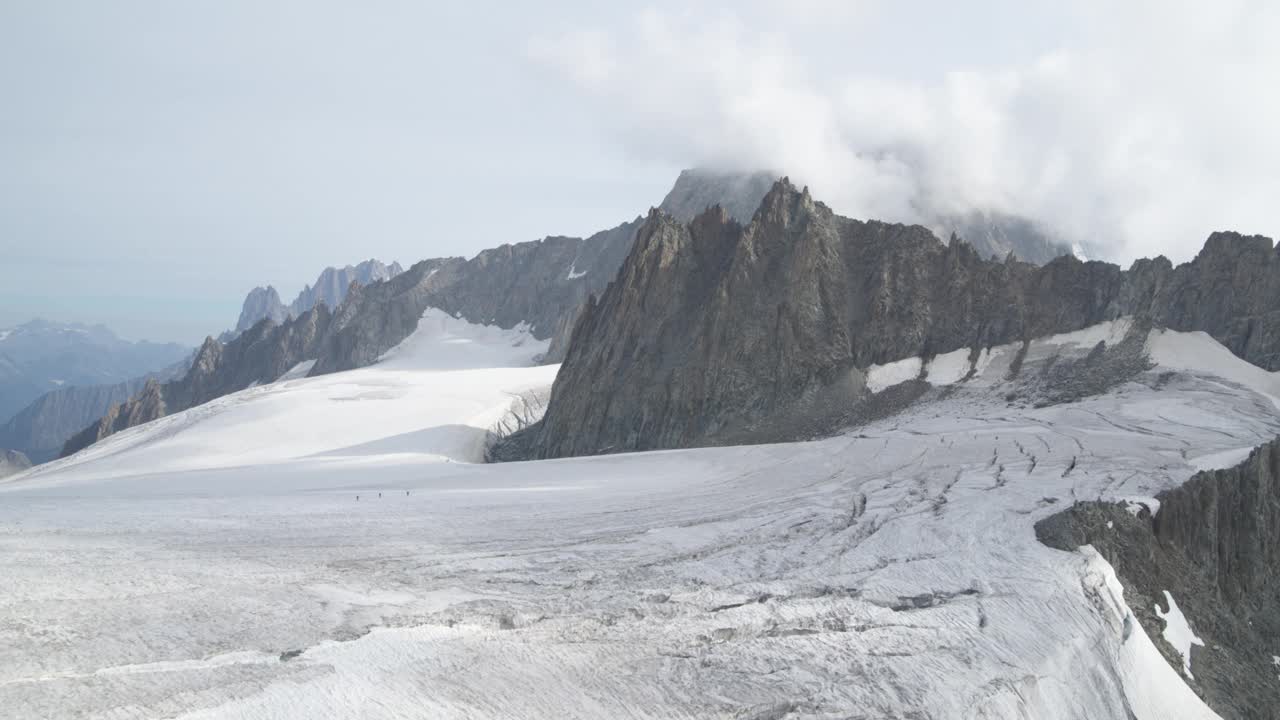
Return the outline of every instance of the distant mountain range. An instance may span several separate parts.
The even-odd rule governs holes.
[[[166,368],[120,383],[62,387],[44,394],[20,410],[0,426],[0,447],[23,452],[35,465],[57,458],[67,439],[109,411],[112,406],[124,402],[143,389],[150,378],[166,381],[184,375],[191,364],[188,356]]]
[[[119,338],[104,326],[73,323],[58,323],[37,319],[16,327],[0,329],[0,422],[4,422],[25,406],[45,393],[65,387],[120,383],[172,365],[187,356],[192,350],[174,343],[130,342]]]
[[[36,465],[56,458],[69,438],[147,388],[148,380],[164,383],[182,378],[190,367],[195,351],[185,350],[177,361],[159,365],[144,362],[135,366],[139,371],[122,378],[119,371],[66,373],[63,382],[41,382],[40,377],[25,385],[26,391],[14,394],[15,401],[28,400],[19,410],[10,406],[6,421],[0,424],[0,448],[20,451]],[[363,284],[388,279],[403,272],[398,262],[388,265],[370,259],[355,266],[329,267],[320,273],[315,284],[307,286],[288,307],[282,304],[274,287],[254,288],[245,300],[236,331],[224,333],[219,339],[219,346],[231,341],[265,317],[276,326],[311,310],[318,302],[334,308],[343,301],[352,283]],[[2,340],[11,342],[20,358],[41,358],[48,355],[41,347],[61,354],[81,341],[96,347],[113,347],[121,342],[106,328],[36,322],[1,332]],[[98,366],[90,362],[88,370],[111,370],[112,365]],[[7,362],[0,352],[0,364]],[[160,353],[160,360],[172,356]]]

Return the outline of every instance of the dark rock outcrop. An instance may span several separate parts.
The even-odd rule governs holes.
[[[972,247],[954,238],[944,246],[925,228],[841,218],[784,179],[767,194],[751,222],[743,226],[718,207],[685,224],[655,210],[647,218],[615,282],[581,313],[543,421],[514,440],[538,458],[787,438],[786,417],[834,416],[864,394],[862,370],[871,364],[1013,342],[1068,331],[1130,314],[1180,330],[1206,330],[1246,359],[1274,370],[1278,346],[1268,328],[1280,297],[1274,290],[1280,267],[1267,239],[1217,233],[1194,261],[1174,269],[1164,259],[1140,263],[1127,273],[1111,264],[1060,257],[1042,267],[1012,260],[997,262],[982,259]]]
[[[1194,260],[1175,268],[1163,257],[1137,261],[1128,273],[1127,304],[1149,309],[1154,321],[1175,330],[1207,332],[1238,356],[1268,370],[1280,370],[1280,256],[1271,239],[1261,236],[1246,236],[1233,232],[1213,233]]]
[[[4,478],[24,471],[30,468],[32,465],[31,461],[21,452],[14,450],[0,450],[0,478]]]
[[[1162,638],[1164,623],[1154,609],[1166,607],[1165,590],[1170,593],[1204,646],[1192,646],[1188,683],[1224,718],[1270,719],[1280,704],[1280,670],[1274,660],[1280,640],[1280,517],[1280,439],[1256,448],[1245,461],[1233,468],[1198,473],[1184,484],[1157,496],[1160,505],[1154,516],[1145,510],[1135,515],[1121,503],[1083,502],[1037,523],[1036,532],[1042,543],[1069,551],[1089,543],[1114,567],[1125,590],[1125,600],[1153,641],[1180,674],[1183,660]]]

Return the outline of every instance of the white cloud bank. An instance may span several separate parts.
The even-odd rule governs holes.
[[[785,170],[845,215],[912,221],[932,213],[981,208],[1024,214],[1118,262],[1156,253],[1187,260],[1214,229],[1273,235],[1280,227],[1280,94],[1271,89],[1280,73],[1280,2],[1150,3],[1085,3],[1067,10],[1043,8],[1063,15],[1071,30],[1056,34],[1027,28],[1034,51],[1004,62],[977,62],[970,68],[911,32],[931,17],[928,11],[877,13],[875,4],[828,14],[826,4],[812,0],[796,7],[674,10],[652,8],[623,23],[576,27],[540,36],[531,43],[530,56],[561,74],[632,152],[673,164]],[[997,4],[957,21],[958,48],[1019,40],[1024,29],[1001,15]],[[849,56],[815,49],[834,32],[848,44]],[[883,52],[868,60],[868,38]],[[894,72],[897,52],[908,72]]]

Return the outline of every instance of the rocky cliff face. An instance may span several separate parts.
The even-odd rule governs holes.
[[[1125,599],[1146,631],[1174,667],[1182,673],[1183,659],[1163,638],[1164,622],[1155,610],[1168,611],[1167,590],[1205,645],[1191,647],[1189,684],[1224,718],[1271,719],[1280,703],[1280,683],[1274,658],[1280,645],[1280,509],[1280,439],[1255,449],[1243,463],[1231,468],[1196,474],[1185,484],[1158,496],[1158,511],[1133,513],[1123,504],[1083,502],[1036,524],[1037,537],[1049,546],[1068,551],[1090,543],[1113,565],[1125,589]]]
[[[1268,370],[1280,370],[1280,254],[1270,238],[1228,232],[1213,233],[1194,260],[1174,268],[1165,257],[1137,261],[1127,275],[1128,286],[1121,302],[1148,310],[1156,322],[1172,329],[1186,331],[1203,330],[1212,335],[1239,357]]]
[[[208,338],[197,352],[188,371],[179,379],[162,383],[154,379],[148,380],[142,391],[125,401],[114,405],[102,417],[66,441],[61,456],[70,455],[114,433],[200,404],[258,383],[272,382],[300,362],[314,358],[333,317],[326,306],[322,304],[278,326],[266,318],[225,345],[212,337]]]
[[[1274,370],[1276,346],[1269,332],[1244,332],[1249,328],[1270,329],[1280,267],[1268,239],[1215,234],[1197,260],[1173,270],[1165,260],[1141,263],[1128,273],[1113,265],[1061,257],[1044,266],[983,260],[972,247],[955,239],[945,246],[924,228],[844,219],[784,180],[768,192],[750,224],[742,225],[721,209],[710,210],[687,225],[657,211],[648,216],[617,279],[579,318],[543,422],[512,439],[519,456],[549,457],[788,438],[788,418],[834,416],[865,394],[862,371],[871,364],[1007,343],[1074,329],[1133,313],[1180,330],[1206,330],[1243,356]]]
[[[31,461],[21,452],[13,450],[0,450],[0,479],[22,472],[32,466]]]

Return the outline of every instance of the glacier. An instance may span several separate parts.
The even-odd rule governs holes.
[[[1151,332],[1146,343],[1154,368],[1102,395],[1041,407],[1008,402],[1003,390],[1013,348],[991,348],[968,373],[950,356],[877,369],[875,387],[925,374],[944,386],[927,401],[829,438],[782,444],[694,449],[492,465],[480,462],[487,433],[521,394],[550,386],[557,367],[531,365],[547,346],[523,330],[475,326],[432,309],[412,336],[370,368],[258,386],[112,436],[76,455],[0,481],[0,714],[17,718],[605,718],[1214,718],[1131,616],[1113,570],[1088,547],[1069,554],[1037,543],[1033,525],[1077,500],[1147,498],[1280,433],[1280,378],[1237,359],[1204,333]],[[1032,342],[1025,363],[1078,352],[1128,331],[1124,321]]]

